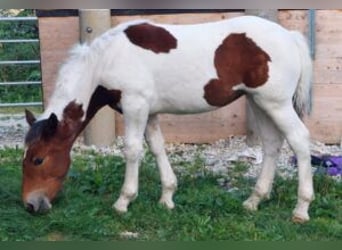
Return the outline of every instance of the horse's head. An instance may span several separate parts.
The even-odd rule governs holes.
[[[26,111],[26,119],[30,127],[25,139],[26,147],[23,162],[22,199],[27,210],[31,212],[40,212],[45,211],[51,208],[51,203],[61,188],[64,180],[69,168],[70,162],[70,152],[72,145],[82,126],[81,119],[83,115],[82,106],[71,102],[64,110],[63,117],[60,122],[54,112],[46,119],[37,120],[31,112]]]

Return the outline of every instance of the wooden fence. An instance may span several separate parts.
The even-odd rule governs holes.
[[[313,139],[328,143],[340,143],[342,136],[342,10],[316,10],[316,56],[314,62],[314,108],[311,116],[304,119],[309,128]],[[198,143],[211,142],[234,135],[245,134],[245,100],[242,98],[232,104],[213,112],[203,114],[178,116],[166,115],[161,116],[161,126],[167,141],[178,142],[194,142]],[[45,103],[47,102],[53,89],[58,68],[65,58],[72,45],[79,41],[79,21],[77,15],[69,16],[63,15],[59,17],[48,15],[39,15],[39,26],[41,46],[42,77]],[[149,19],[164,23],[196,23],[213,21],[243,15],[243,11],[220,11],[207,13],[195,13],[139,15],[116,15],[112,16],[113,23],[121,22],[140,18]],[[308,12],[304,10],[279,10],[279,23],[287,28],[301,31],[306,35],[308,30]],[[122,118],[117,114],[115,130],[118,135],[123,134]]]

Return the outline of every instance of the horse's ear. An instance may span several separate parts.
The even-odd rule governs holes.
[[[51,113],[51,114],[47,120],[44,126],[44,130],[43,131],[44,137],[49,137],[53,135],[54,135],[57,130],[58,124],[58,120],[57,116],[53,113]]]
[[[25,114],[27,123],[31,126],[32,126],[32,125],[36,120],[36,119],[32,112],[26,109],[25,110]]]

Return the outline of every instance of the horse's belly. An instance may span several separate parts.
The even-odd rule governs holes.
[[[156,112],[164,113],[185,114],[198,113],[210,111],[216,109],[217,107],[212,106],[207,103],[204,97],[204,83],[200,82],[194,82],[189,80],[181,79],[185,81],[183,83],[182,81],[174,82],[166,81],[157,86],[156,96],[150,108]]]
[[[213,110],[214,110],[218,107],[211,106],[205,103],[201,102],[198,98],[194,98],[193,96],[187,98],[185,97],[179,96],[176,98],[170,98],[159,100],[157,104],[152,107],[151,110],[154,113],[161,113],[182,114],[189,114],[207,112]]]

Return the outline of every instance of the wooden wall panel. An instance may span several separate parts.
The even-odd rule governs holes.
[[[314,75],[315,83],[326,84],[342,84],[342,11],[334,10],[321,10],[317,12],[316,21],[317,25],[316,30],[316,45],[316,59],[314,63],[315,68]]]
[[[329,143],[342,143],[342,84],[315,84],[313,90],[314,94],[313,103],[313,110],[312,114],[304,119],[306,125],[307,124],[313,139]]]
[[[221,20],[230,18],[240,16],[244,14],[243,12],[233,12],[231,13],[216,13],[186,14],[180,14],[174,15],[176,14],[156,15],[147,15],[125,16],[118,16],[112,18],[117,22],[121,22],[139,19],[148,19],[157,22],[163,23],[182,24],[186,24],[201,23]]]
[[[79,22],[78,17],[65,17],[61,18],[57,17],[51,17],[47,18],[39,18],[39,35],[40,39],[41,59],[42,80],[43,84],[44,98],[44,103],[47,103],[51,94],[53,90],[58,70],[60,66],[63,62],[67,56],[69,50],[73,45],[79,41]]]

